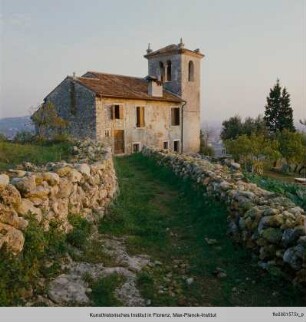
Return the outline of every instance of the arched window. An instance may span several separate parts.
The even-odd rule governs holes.
[[[194,65],[193,61],[189,61],[188,68],[188,81],[194,81]]]
[[[167,81],[171,81],[171,75],[172,77],[171,73],[172,75],[171,70],[171,62],[169,59],[167,62]]]
[[[160,62],[159,64],[160,74],[160,78],[161,82],[164,82],[165,76],[165,70],[163,62]]]

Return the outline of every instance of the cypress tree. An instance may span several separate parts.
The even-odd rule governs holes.
[[[271,89],[268,98],[267,96],[267,101],[264,119],[268,129],[271,134],[275,134],[276,132],[280,132],[286,129],[293,132],[296,130],[293,123],[293,111],[291,107],[290,100],[290,95],[285,88],[282,89],[279,83],[279,79],[277,79],[275,86]]]

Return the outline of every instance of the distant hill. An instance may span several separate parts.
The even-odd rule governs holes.
[[[31,121],[30,116],[24,116],[20,117],[16,117],[4,118],[0,119],[0,133],[4,134],[7,138],[11,139],[15,136],[17,132],[24,131],[29,131],[34,132],[34,126]]]

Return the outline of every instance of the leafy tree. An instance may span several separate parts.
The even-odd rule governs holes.
[[[275,86],[271,89],[268,98],[267,96],[267,101],[264,119],[266,123],[268,129],[271,134],[275,134],[276,132],[280,132],[286,129],[290,131],[296,131],[293,122],[293,111],[290,104],[290,95],[287,91],[285,87],[283,88],[281,87],[278,78]]]
[[[55,107],[50,101],[41,105],[37,111],[31,116],[32,121],[36,126],[38,130],[38,134],[40,138],[47,137],[52,137],[59,134],[62,134],[64,129],[68,126],[68,122],[59,116]]]
[[[242,121],[240,116],[236,115],[228,120],[226,120],[222,123],[223,127],[222,129],[221,136],[222,140],[235,139],[239,136],[244,135],[250,136],[253,134],[260,134],[267,135],[267,131],[264,119],[260,115],[256,118],[249,117]]]
[[[265,122],[262,116],[260,114],[258,117],[254,119],[250,117],[247,117],[242,125],[242,133],[247,135],[250,136],[253,134],[261,134],[265,136],[267,136],[267,130]]]
[[[263,134],[255,135],[257,134],[252,134],[248,136],[245,133],[234,140],[226,140],[225,143],[228,152],[233,155],[233,157],[247,168],[250,167],[252,171],[258,172],[262,173],[264,165],[268,163],[273,160],[277,159],[280,155],[278,151],[278,142],[274,140],[267,139]]]
[[[235,115],[228,120],[223,121],[222,125],[223,127],[220,135],[222,140],[224,141],[230,139],[236,139],[238,136],[243,134],[243,132],[242,127],[243,129],[241,117],[239,115]]]
[[[306,156],[306,147],[304,141],[304,137],[302,133],[296,132],[291,132],[287,130],[283,130],[285,131],[280,132],[277,137],[279,144],[279,149],[281,154],[286,160],[288,164],[292,164],[300,163],[304,161]]]

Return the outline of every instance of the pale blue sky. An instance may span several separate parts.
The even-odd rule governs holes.
[[[189,49],[200,48],[205,55],[202,65],[202,122],[222,120],[239,113],[242,117],[257,115],[264,112],[265,98],[278,77],[291,94],[295,120],[306,117],[306,0],[128,0],[89,0],[85,1],[51,0],[0,0],[1,24],[0,58],[1,96],[0,117],[27,115],[31,106],[37,106],[48,93],[62,80],[74,71],[79,75],[89,70],[139,76],[147,76],[147,61],[142,57],[150,41],[154,50],[172,43],[178,43],[181,36]]]

